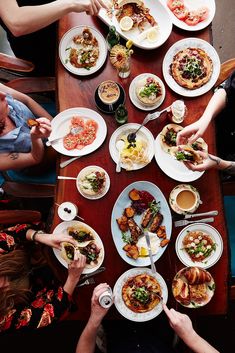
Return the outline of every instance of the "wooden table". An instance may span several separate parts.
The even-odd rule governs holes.
[[[106,121],[108,131],[106,139],[102,146],[92,154],[84,156],[64,169],[58,169],[59,175],[76,177],[79,171],[87,165],[98,165],[104,168],[109,174],[111,181],[110,189],[106,196],[98,200],[89,200],[82,197],[78,192],[74,181],[60,180],[57,184],[56,203],[60,204],[65,201],[71,201],[78,205],[79,215],[84,218],[86,223],[96,230],[101,237],[105,248],[105,257],[103,265],[106,267],[106,271],[96,276],[96,283],[106,282],[113,286],[120,275],[131,267],[122,260],[117,251],[113,242],[110,224],[112,208],[118,196],[125,187],[134,181],[147,180],[154,183],[161,189],[167,200],[172,189],[180,183],[165,175],[154,160],[144,168],[136,171],[128,172],[123,170],[118,175],[115,171],[115,164],[111,158],[108,145],[110,137],[118,126],[113,116],[100,113]],[[81,77],[70,74],[58,60],[57,75],[59,112],[74,107],[86,107],[97,111],[94,99],[94,92],[99,83],[107,79],[114,79],[123,86],[127,95],[126,104],[129,114],[128,122],[141,122],[147,113],[136,109],[129,99],[128,90],[130,83],[134,77],[141,73],[148,72],[154,73],[162,79],[162,61],[167,50],[175,42],[186,37],[191,37],[192,34],[174,27],[171,35],[164,45],[157,49],[149,51],[134,48],[132,59],[131,74],[129,78],[121,80],[107,58],[106,62],[102,68],[94,74],[86,77]],[[219,178],[218,173],[212,170],[207,172],[199,179],[191,184],[198,189],[203,203],[199,208],[200,212],[216,209],[220,212],[213,225],[223,236],[224,248],[222,256],[218,263],[209,269],[216,283],[215,295],[209,304],[197,310],[192,310],[178,306],[180,310],[192,315],[214,315],[225,314],[227,310],[228,272],[228,259],[227,236]],[[169,295],[168,306],[178,307],[171,293],[171,284],[174,276],[184,265],[179,261],[175,251],[175,240],[181,228],[173,228],[171,240],[164,254],[156,263],[158,272],[162,275],[168,285]],[[106,37],[109,28],[100,20],[83,14],[70,14],[62,19],[59,23],[59,40],[66,31],[72,27],[82,24],[94,26]],[[189,112],[183,125],[188,125],[201,116],[213,92],[209,92],[202,96],[194,98],[184,98]],[[85,319],[88,317],[90,308],[90,296],[94,286],[80,288],[75,296],[79,306],[79,312],[75,318]],[[208,144],[210,153],[216,153],[214,124],[211,124],[204,137]],[[164,116],[159,123],[151,122],[147,126],[155,138],[166,123]],[[166,107],[180,97],[166,86],[167,95],[160,109]],[[211,38],[210,28],[193,34],[210,42]],[[56,270],[65,277],[68,271],[54,258]],[[57,214],[57,205],[55,208],[52,229],[61,222]],[[114,306],[109,313],[109,317],[120,317]],[[58,155],[58,163],[69,158]]]

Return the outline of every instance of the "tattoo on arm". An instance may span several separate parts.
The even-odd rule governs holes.
[[[220,164],[221,160],[219,157],[211,156],[213,155],[208,154],[208,158],[216,163],[217,166]]]
[[[231,175],[235,175],[235,161],[234,163],[232,160],[231,165],[224,169],[224,171]]]
[[[15,160],[19,158],[19,153],[15,152],[14,152],[10,154],[10,158],[13,160]]]

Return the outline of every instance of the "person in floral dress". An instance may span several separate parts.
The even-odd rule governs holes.
[[[73,292],[83,270],[86,262],[86,257],[82,255],[78,257],[78,253],[75,253],[74,261],[72,261],[68,268],[68,274],[66,282],[63,286],[55,279],[47,266],[44,266],[34,269],[30,263],[30,241],[34,241],[40,243],[59,249],[62,241],[74,243],[70,236],[59,234],[56,235],[38,232],[32,229],[32,225],[26,224],[20,224],[0,231],[0,332],[7,331],[12,331],[24,328],[30,329],[41,328],[62,319],[71,306]]]

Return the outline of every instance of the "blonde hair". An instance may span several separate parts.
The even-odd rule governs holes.
[[[9,283],[7,286],[0,288],[0,317],[7,315],[10,310],[18,305],[22,304],[27,305],[31,291],[30,292],[29,279],[28,277],[30,269],[30,265],[28,253],[24,250],[20,249],[16,249],[9,253],[0,255],[0,276],[6,278]]]

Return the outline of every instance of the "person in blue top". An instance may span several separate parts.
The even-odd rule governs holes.
[[[41,163],[44,159],[46,164],[47,164],[44,143],[45,139],[48,138],[51,132],[51,122],[52,116],[43,108],[29,96],[12,89],[0,83],[0,171],[13,170],[20,170]],[[31,128],[28,126],[27,121],[29,118],[38,121],[39,125]]]

